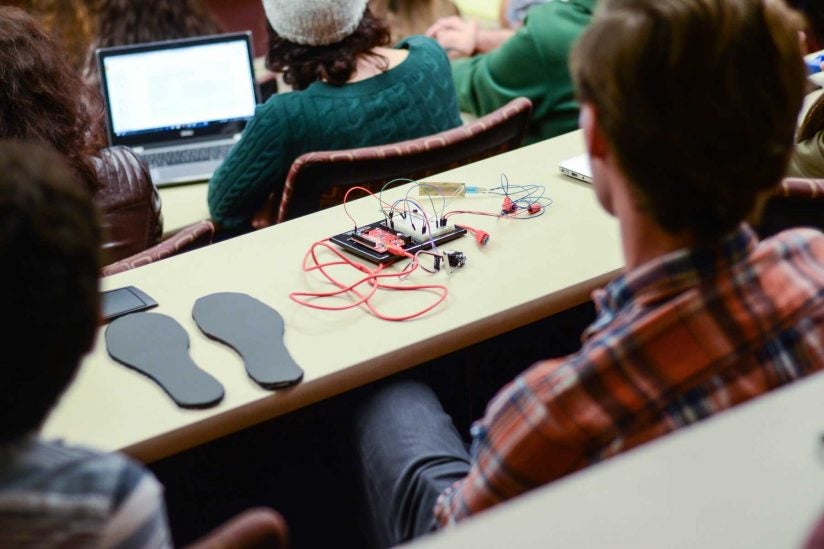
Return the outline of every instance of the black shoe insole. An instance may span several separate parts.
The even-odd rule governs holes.
[[[147,376],[159,384],[181,408],[202,408],[214,405],[221,401],[224,395],[223,386],[212,376],[198,367],[189,356],[189,336],[183,327],[174,319],[160,313],[141,313],[123,316],[113,321],[106,330],[105,337],[108,353],[114,360]]]
[[[239,353],[243,359],[248,375],[262,387],[270,389],[285,387],[298,383],[303,378],[303,371],[295,362],[284,345],[284,320],[278,312],[260,301],[246,294],[225,292],[208,295],[197,300],[193,309],[193,318],[205,335],[229,346]]]

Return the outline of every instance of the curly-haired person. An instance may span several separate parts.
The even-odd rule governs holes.
[[[411,37],[388,49],[389,31],[385,23],[372,15],[365,0],[263,0],[270,29],[270,45],[266,64],[271,71],[284,72],[284,80],[296,91],[274,95],[258,109],[240,139],[209,183],[208,201],[212,217],[225,229],[238,232],[249,229],[256,212],[263,207],[270,193],[279,198],[290,166],[297,157],[306,152],[372,146],[411,139],[450,129],[461,124],[455,91],[446,54],[434,41],[420,36]]]
[[[99,133],[95,131],[100,122],[87,107],[90,91],[70,64],[65,53],[32,16],[17,8],[0,6],[0,138],[37,142],[48,146],[61,153],[76,175],[76,179],[95,199],[102,209],[105,232],[103,249],[104,263],[109,263],[145,249],[158,241],[162,233],[159,196],[147,175],[137,185],[131,176],[143,169],[141,162],[131,150],[124,148],[103,149]],[[100,178],[99,173],[110,173],[110,177]]]

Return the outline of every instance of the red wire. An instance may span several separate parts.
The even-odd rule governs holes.
[[[448,290],[444,285],[408,285],[388,284],[380,281],[383,279],[396,278],[400,280],[413,272],[418,266],[417,260],[410,254],[405,254],[413,260],[403,271],[396,273],[383,272],[384,265],[380,265],[373,269],[349,259],[331,245],[328,240],[314,242],[304,257],[303,266],[305,272],[318,271],[329,282],[339,289],[326,292],[293,292],[288,296],[295,302],[314,309],[334,311],[351,309],[363,305],[377,318],[390,321],[402,321],[418,317],[432,310],[446,299]],[[434,302],[422,309],[406,315],[392,316],[384,314],[371,304],[370,300],[379,290],[402,291],[433,291],[439,295]],[[327,271],[328,267],[347,265],[367,275],[348,286],[337,280]],[[356,296],[356,300],[346,305],[338,306],[321,305],[313,303],[309,300],[334,297],[349,294]],[[324,248],[334,254],[339,259],[323,263],[317,257],[317,248]],[[369,291],[363,293],[356,288],[369,283]]]
[[[343,207],[346,214],[353,223],[353,224],[357,229],[357,224],[355,220],[349,212],[348,213],[347,204],[348,198],[351,192],[358,190],[364,191],[367,194],[376,198],[382,206],[391,208],[391,204],[383,201],[380,196],[376,195],[369,189],[361,186],[355,186],[348,189],[344,196],[343,201]]]
[[[384,273],[382,264],[373,269],[351,260],[331,245],[328,240],[314,242],[304,257],[303,264],[304,272],[318,271],[327,281],[339,289],[327,292],[291,292],[289,298],[301,305],[320,310],[337,311],[350,309],[364,305],[370,313],[380,319],[391,321],[402,321],[418,317],[432,310],[446,299],[448,290],[445,286],[436,284],[424,285],[410,285],[388,284],[380,280],[396,277],[401,282],[420,266],[429,272],[431,271],[420,265],[417,254],[403,254],[411,260],[404,269],[396,273]],[[435,302],[416,312],[405,315],[391,316],[383,314],[369,302],[379,290],[402,291],[432,291],[439,294]],[[351,284],[344,284],[333,277],[326,269],[336,266],[349,266],[367,275]],[[345,213],[357,229],[357,223],[347,209],[349,194],[356,190],[360,190],[377,199],[383,207],[392,207],[365,187],[356,186],[348,189],[344,196],[343,205]],[[346,305],[338,306],[321,305],[313,303],[309,300],[335,297],[352,294],[356,300]],[[505,218],[518,216],[521,211],[505,214],[477,211],[457,210],[443,214],[442,219],[459,214],[469,214]],[[317,257],[317,248],[324,248],[334,254],[339,259],[322,263]],[[363,293],[357,288],[365,284],[369,284],[369,290]],[[466,226],[469,231],[474,233],[475,229]]]
[[[519,209],[512,213],[506,214],[497,213],[493,212],[473,211],[463,210],[456,210],[448,212],[443,215],[443,220],[453,215],[463,214],[467,214],[493,217],[505,219],[519,216],[523,212],[528,211],[524,208],[525,209]]]

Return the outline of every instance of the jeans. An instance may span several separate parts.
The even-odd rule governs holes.
[[[389,547],[437,529],[433,509],[439,494],[453,483],[466,477],[470,467],[470,457],[449,416],[430,387],[423,382],[412,379],[400,379],[379,385],[357,405],[354,421],[354,443],[367,505],[370,533],[377,547]]]

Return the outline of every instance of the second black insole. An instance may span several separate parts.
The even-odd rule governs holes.
[[[108,353],[115,360],[149,377],[159,384],[179,406],[186,408],[202,408],[217,404],[224,396],[223,386],[212,376],[198,367],[192,360],[189,354],[189,336],[183,327],[171,317],[157,313],[135,313],[115,319],[106,329],[105,338]]]
[[[285,387],[298,383],[303,378],[303,371],[295,362],[284,345],[284,320],[278,312],[260,301],[246,294],[225,292],[202,297],[196,301],[193,310],[193,318],[205,335],[231,347],[242,356],[248,375],[262,387],[271,389]]]

